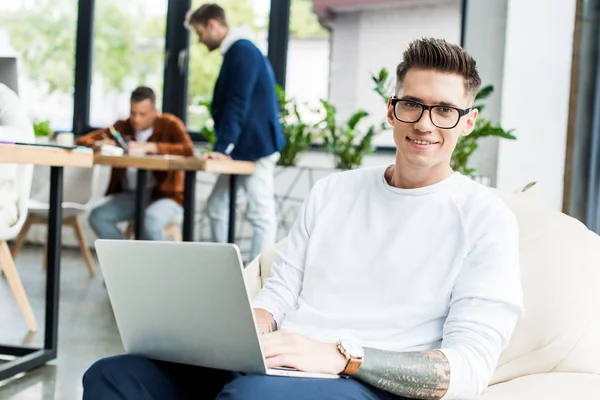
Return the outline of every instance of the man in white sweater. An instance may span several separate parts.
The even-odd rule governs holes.
[[[268,366],[343,375],[352,379],[309,379],[248,375],[238,376],[192,367],[176,366],[133,356],[122,356],[100,360],[84,376],[84,399],[143,398],[150,393],[158,398],[176,398],[194,388],[206,398],[233,399],[476,399],[484,392],[522,311],[517,222],[513,214],[490,190],[452,170],[449,163],[458,138],[473,131],[478,112],[472,105],[481,82],[474,59],[460,47],[437,39],[419,39],[410,45],[397,69],[396,94],[388,101],[387,116],[397,149],[394,165],[337,173],[319,181],[310,192],[265,285],[253,303]],[[194,378],[210,374],[212,385],[194,385]]]
[[[0,82],[0,142],[34,142],[33,124],[27,115],[24,107],[21,101],[15,92],[5,85]],[[5,227],[9,227],[15,224],[18,219],[18,197],[19,183],[17,177],[17,164],[0,164],[0,226]]]

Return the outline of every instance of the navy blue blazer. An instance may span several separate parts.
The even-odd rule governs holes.
[[[233,43],[225,54],[215,86],[211,108],[216,134],[215,151],[230,155],[233,159],[253,161],[272,154],[284,147],[285,141],[279,119],[279,107],[275,87],[275,77],[270,63],[255,45],[250,40],[240,39]]]

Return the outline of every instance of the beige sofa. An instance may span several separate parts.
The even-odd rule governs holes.
[[[521,264],[525,311],[507,348],[502,355],[490,386],[481,400],[553,400],[600,399],[600,238],[575,219],[541,205],[529,195],[508,193],[498,191],[499,195],[514,212],[519,220]],[[284,245],[282,241],[273,248],[259,256],[245,269],[247,285],[252,296],[256,294],[270,271],[271,264],[276,256],[276,250]]]

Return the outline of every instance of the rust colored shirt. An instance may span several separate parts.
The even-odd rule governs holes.
[[[157,144],[158,154],[167,154],[189,156],[194,156],[194,146],[182,121],[172,114],[164,113],[156,117],[153,132],[148,141]],[[152,201],[164,198],[170,198],[182,206],[184,194],[184,171],[152,171],[156,183],[152,193]],[[98,141],[108,138],[112,138],[109,128],[105,128],[93,131],[77,139],[76,144],[82,146],[91,147]],[[124,191],[123,185],[127,169],[112,167],[110,182],[106,194],[108,195]],[[126,142],[131,140],[135,141],[135,132],[128,119],[121,119],[113,125],[115,129],[120,132]]]

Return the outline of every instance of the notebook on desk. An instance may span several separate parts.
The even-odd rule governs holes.
[[[58,148],[62,149],[71,150],[75,149],[82,148],[81,146],[68,146],[55,144],[37,143],[20,142],[0,141],[0,144],[13,145],[22,145],[39,147]]]

